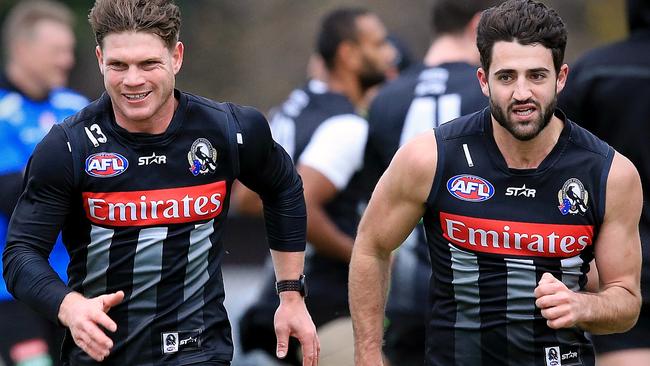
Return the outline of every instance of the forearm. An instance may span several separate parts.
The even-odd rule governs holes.
[[[348,263],[352,254],[353,243],[353,238],[347,235],[339,229],[329,217],[322,206],[317,204],[307,204],[307,240],[319,254],[339,260]]]
[[[583,316],[578,320],[577,325],[581,328],[593,334],[601,334],[620,333],[629,330],[636,322],[639,315],[641,304],[641,297],[639,292],[631,291],[624,287],[620,286],[612,286],[597,293],[580,293],[582,312]]]
[[[390,258],[388,254],[371,253],[360,248],[355,248],[350,265],[349,286],[350,308],[353,322],[355,345],[355,364],[366,366],[377,365],[381,360],[381,355],[383,332],[383,322],[389,274],[389,264]]]
[[[304,268],[304,252],[282,252],[274,250],[271,250],[272,259],[273,261],[276,278],[277,281],[286,280],[297,280],[303,272]],[[293,291],[286,291],[279,294],[281,304],[289,300],[303,300],[302,296],[297,292]]]
[[[54,322],[58,321],[59,307],[65,296],[73,290],[67,287],[53,270],[44,256],[26,245],[14,244],[9,243],[3,254],[4,277],[9,291],[15,297],[28,305]]]

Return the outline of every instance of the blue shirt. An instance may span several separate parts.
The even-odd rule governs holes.
[[[65,118],[77,112],[89,103],[87,98],[69,89],[63,88],[54,89],[44,100],[33,100],[26,96],[4,78],[0,76],[0,175],[4,175],[22,172],[26,165],[35,147],[47,133],[54,124],[62,122]],[[62,279],[67,281],[66,268],[69,260],[65,249],[58,239],[50,258],[50,263]],[[0,212],[0,252],[5,248],[6,230],[9,218]],[[7,292],[4,281],[0,281],[0,302],[12,299],[11,295]],[[2,266],[0,266],[0,277],[2,274]]]

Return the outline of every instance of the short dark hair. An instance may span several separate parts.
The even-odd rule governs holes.
[[[482,68],[487,72],[491,63],[493,47],[496,42],[501,41],[511,42],[515,41],[523,45],[540,44],[551,50],[555,69],[558,73],[562,65],[567,41],[567,31],[564,23],[556,11],[540,2],[533,0],[509,0],[499,6],[491,8],[483,12],[477,31],[477,44],[479,51]]]
[[[327,68],[330,70],[334,67],[335,58],[340,44],[345,41],[357,41],[358,31],[356,23],[357,18],[361,16],[371,14],[368,9],[357,7],[346,7],[344,8],[339,8],[329,13],[323,18],[317,38],[317,51],[321,56]]]
[[[108,34],[129,31],[139,31],[152,33],[159,36],[170,50],[178,43],[181,23],[180,10],[173,0],[96,0],[88,16],[89,22],[94,32],[96,41],[99,46],[103,46],[103,40]]]
[[[435,38],[444,34],[457,34],[462,32],[476,14],[486,9],[499,4],[503,0],[436,0],[432,6],[431,11],[431,30]]]
[[[2,31],[5,55],[7,55],[11,44],[14,40],[25,35],[29,35],[33,30],[37,23],[44,20],[48,20],[60,23],[68,26],[72,28],[74,24],[74,18],[72,13],[69,8],[60,2],[44,0],[32,0],[28,1],[21,1],[10,11],[3,25]]]

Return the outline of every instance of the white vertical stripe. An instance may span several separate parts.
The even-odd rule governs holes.
[[[521,340],[533,342],[534,334],[533,326],[535,305],[534,290],[537,285],[534,261],[530,259],[504,258],[507,269],[507,307],[506,314],[507,324],[506,329],[508,339],[512,341],[508,343],[508,351],[509,365],[513,366],[534,364],[534,356],[532,352],[528,352],[522,351],[520,347],[524,345]]]
[[[129,298],[129,334],[137,333],[143,330],[133,327],[136,325],[145,326],[151,323],[148,321],[143,321],[143,318],[148,317],[152,318],[156,313],[157,299],[157,287],[161,280],[162,270],[163,243],[167,236],[168,231],[168,227],[153,227],[140,230],[133,265],[133,278],[132,291]]]
[[[90,233],[90,242],[87,248],[86,271],[86,276],[82,282],[83,294],[87,297],[94,297],[105,294],[107,285],[106,278],[106,274],[109,264],[110,247],[114,234],[114,230],[92,225]]]
[[[200,328],[203,323],[192,324],[190,319],[186,318],[203,307],[204,303],[203,297],[204,287],[209,280],[208,267],[208,257],[212,244],[210,236],[214,231],[214,219],[205,223],[195,225],[195,229],[190,234],[190,245],[188,255],[188,262],[185,276],[183,297],[184,301],[179,310],[178,319],[183,325],[189,329]]]
[[[461,95],[453,93],[455,94],[449,94],[441,95],[438,99],[438,115],[439,117],[437,125],[441,125],[454,119],[458,118],[461,114]]]
[[[400,138],[400,146],[402,146],[418,134],[434,128],[436,121],[436,102],[435,98],[429,97],[418,97],[413,100],[405,118],[404,126]]]
[[[473,167],[474,166],[473,161],[470,154],[469,149],[467,144],[463,144],[463,148],[467,163],[469,167]]]
[[[575,291],[579,291],[579,279],[582,274],[581,267],[584,261],[579,254],[577,256],[561,260],[562,276],[562,281],[570,290]]]
[[[456,318],[455,343],[455,347],[456,361],[466,359],[467,352],[471,352],[481,349],[481,332],[479,331],[481,327],[480,310],[479,275],[479,267],[476,255],[462,250],[450,244],[449,245],[451,256],[451,265],[453,273],[453,277],[452,284],[454,288],[454,294],[457,306]],[[477,360],[481,358],[480,353],[471,355],[473,360]]]
[[[582,276],[581,267],[584,262],[583,258],[579,255],[573,257],[564,259],[561,260],[562,281],[571,291],[580,291],[579,281],[581,274]],[[566,344],[573,344],[581,342],[576,335],[578,333],[574,329],[564,328],[557,331],[557,337],[559,342]]]

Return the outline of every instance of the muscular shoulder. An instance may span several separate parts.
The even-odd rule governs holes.
[[[399,149],[389,167],[390,175],[399,179],[402,183],[399,188],[404,194],[415,197],[420,201],[424,202],[429,193],[430,188],[433,182],[437,164],[437,143],[435,134],[431,131],[427,131],[414,138]]]
[[[608,177],[607,190],[607,196],[610,197],[613,195],[621,198],[627,200],[627,198],[632,197],[637,193],[641,193],[641,185],[640,176],[634,164],[625,156],[617,152],[616,151],[614,156]]]
[[[607,179],[606,192],[605,217],[605,221],[620,222],[627,222],[627,224],[638,225],[643,201],[640,176],[637,170],[630,160],[616,151],[612,163]]]

